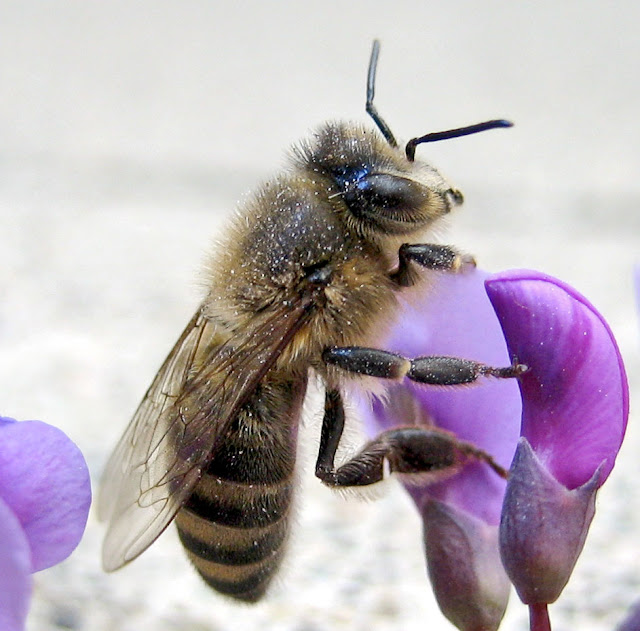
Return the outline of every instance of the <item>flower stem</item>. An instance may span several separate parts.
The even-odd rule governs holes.
[[[534,603],[529,605],[530,631],[551,631],[551,626],[546,603]]]

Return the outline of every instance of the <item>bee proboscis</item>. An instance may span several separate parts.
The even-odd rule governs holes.
[[[434,269],[458,273],[473,262],[452,247],[420,242],[420,238],[462,201],[462,195],[431,165],[414,159],[417,145],[511,124],[502,119],[414,138],[402,150],[373,103],[379,44],[374,42],[368,73],[366,108],[378,130],[343,122],[325,124],[293,150],[290,169],[263,185],[242,207],[208,266],[208,293],[160,369],[106,466],[99,499],[99,515],[110,523],[103,546],[103,566],[113,571],[137,557],[175,520],[181,540],[193,565],[212,588],[238,599],[254,602],[263,595],[280,564],[288,534],[298,427],[310,369],[325,383],[325,408],[315,475],[331,487],[366,486],[382,479],[386,461],[390,470],[410,476],[458,467],[471,456],[502,472],[489,456],[437,429],[413,424],[385,431],[339,467],[333,463],[344,425],[342,390],[350,374],[449,385],[472,382],[480,375],[515,377],[522,367],[493,368],[470,360],[438,357],[405,358],[374,347],[379,327],[392,320],[398,295]]]

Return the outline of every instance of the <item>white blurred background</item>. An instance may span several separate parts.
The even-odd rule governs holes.
[[[640,5],[634,2],[415,2],[177,2],[106,2],[5,0],[0,7],[0,412],[20,419],[39,418],[63,428],[83,449],[95,479],[156,370],[199,302],[198,270],[221,224],[245,193],[284,165],[284,150],[328,117],[364,121],[365,76],[372,38],[382,39],[376,103],[398,137],[405,138],[498,117],[512,118],[516,127],[418,148],[418,155],[433,162],[465,192],[466,201],[447,238],[475,255],[486,270],[528,266],[561,277],[585,294],[609,320],[626,359],[634,395],[639,393],[639,329],[631,277],[633,264],[640,260]],[[84,541],[67,563],[38,575],[28,630],[157,631],[400,629],[451,629],[434,604],[425,574],[419,520],[400,488],[391,484],[381,500],[369,503],[345,500],[320,486],[309,467],[302,474],[298,523],[283,577],[266,602],[254,607],[237,607],[206,589],[188,566],[173,532],[166,535],[138,561],[116,575],[103,575],[99,565],[100,526],[92,514]],[[570,584],[551,612],[555,630],[611,629],[640,593],[640,495],[638,418],[632,399],[631,427],[616,470],[601,492],[594,526]],[[503,629],[526,629],[526,611],[514,594]],[[318,428],[318,413],[311,413],[303,437],[312,451]]]

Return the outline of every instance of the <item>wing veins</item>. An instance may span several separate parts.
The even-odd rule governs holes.
[[[113,570],[132,560],[148,547],[168,525],[191,493],[212,456],[211,452],[217,440],[228,432],[231,424],[256,387],[306,320],[314,304],[319,289],[314,287],[295,303],[284,303],[247,331],[232,335],[212,352],[206,352],[204,365],[193,375],[194,364],[205,343],[212,343],[216,337],[216,326],[202,314],[202,308],[196,313],[163,364],[157,379],[151,385],[107,466],[107,473],[118,474],[117,484],[105,480],[105,489],[114,505],[109,514],[101,497],[102,516],[110,516],[110,526],[105,539],[103,562],[106,569]],[[172,460],[162,462],[174,439],[173,432],[178,432],[182,441]],[[133,466],[135,453],[139,446],[143,459]],[[182,410],[196,407],[193,419]],[[163,399],[159,406],[156,399],[146,400],[154,395]],[[137,491],[132,489],[131,484],[135,479]]]

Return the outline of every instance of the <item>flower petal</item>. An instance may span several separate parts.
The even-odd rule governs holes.
[[[61,562],[75,549],[83,534],[91,501],[90,479],[86,463],[79,449],[61,430],[40,421],[24,421],[0,425],[0,496],[9,506],[20,522],[31,546],[32,571],[41,570]]]
[[[18,422],[14,419],[9,417],[4,417],[0,416],[0,430],[3,426]]]
[[[5,631],[23,631],[27,615],[32,588],[31,565],[31,552],[27,538],[18,519],[8,505],[0,499],[0,630]]]
[[[509,366],[510,359],[499,323],[484,290],[484,281],[489,275],[477,269],[459,275],[441,274],[430,290],[415,296],[415,300],[403,304],[393,329],[380,343],[381,347],[411,357],[426,355],[450,355],[472,359],[496,366]],[[445,387],[421,386],[407,380],[388,390],[390,406],[376,400],[371,411],[361,404],[360,411],[371,434],[392,426],[410,424],[420,419],[401,417],[393,400],[396,396],[403,398],[403,388],[418,401],[423,412],[439,427],[455,433],[460,439],[468,441],[491,454],[498,463],[508,469],[518,440],[521,403],[516,380],[483,379],[473,386]],[[498,523],[505,483],[483,463],[472,463],[454,477],[423,488],[412,486],[408,488],[419,505],[424,494],[457,506],[494,525]]]
[[[558,480],[570,489],[577,488],[588,481],[604,460],[600,481],[601,485],[612,469],[624,435],[628,414],[628,387],[623,362],[612,333],[604,319],[588,301],[572,288],[558,280],[535,271],[517,270],[493,275],[486,283],[487,292],[499,318],[512,356],[530,368],[519,380],[523,400],[522,435],[526,437],[540,460]]]

